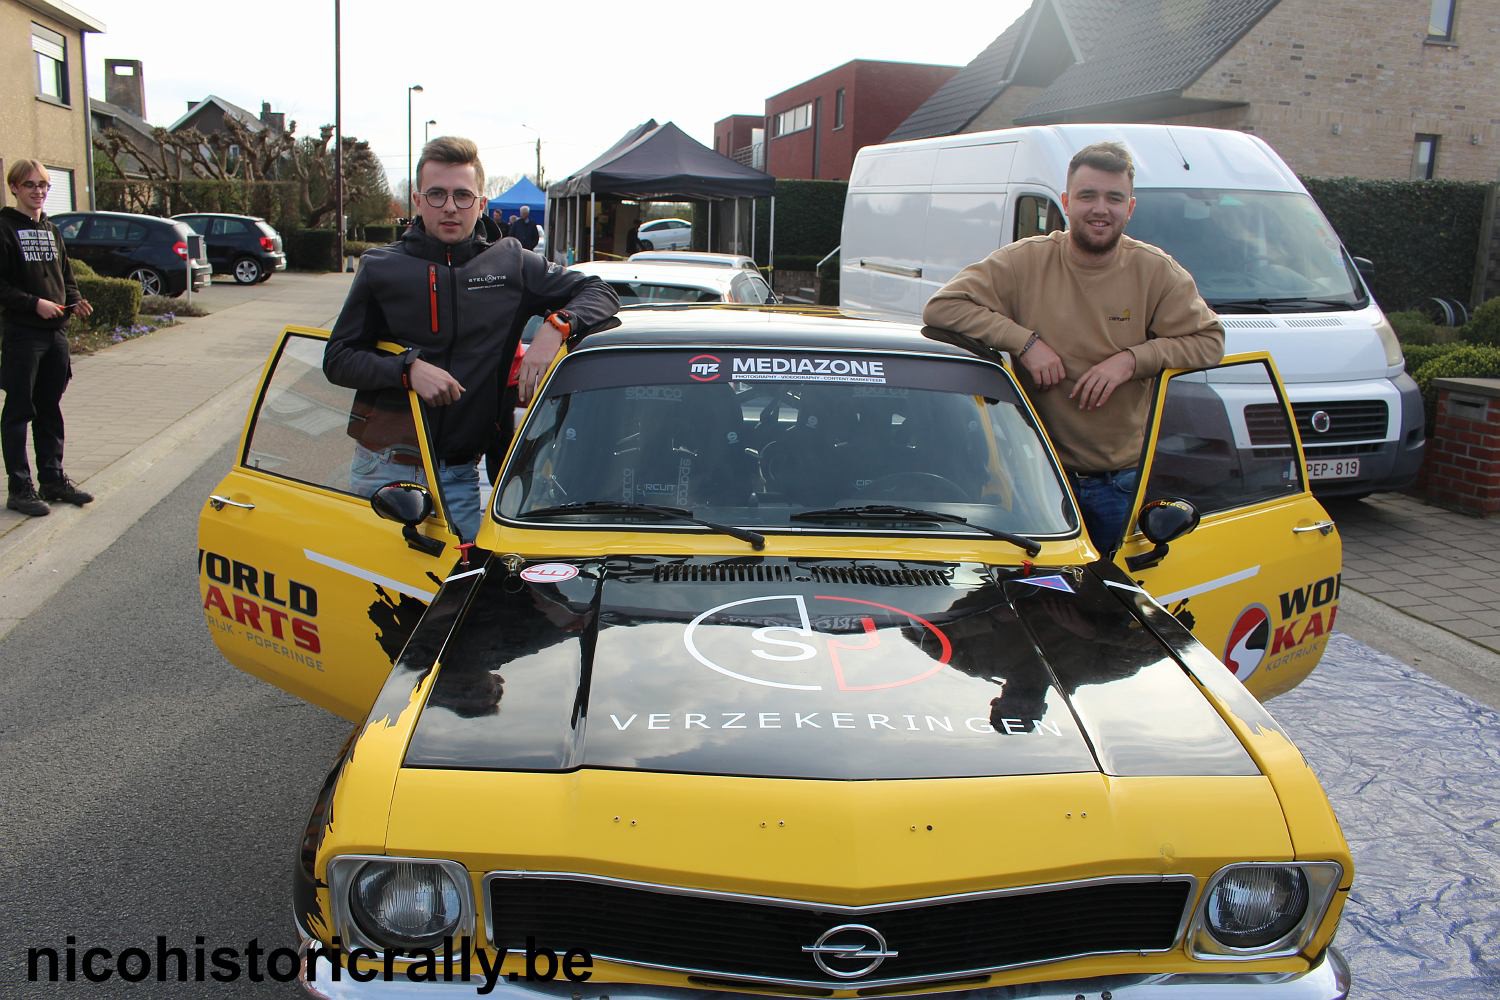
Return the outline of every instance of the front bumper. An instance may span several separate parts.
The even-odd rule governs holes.
[[[902,993],[902,997],[930,996],[966,1000],[1194,1000],[1346,1000],[1350,990],[1350,976],[1347,964],[1337,949],[1329,948],[1320,961],[1305,973],[1221,975],[1184,974],[1116,976],[933,994]],[[306,959],[308,941],[303,941],[303,970],[299,981],[311,995],[329,1000],[419,1000],[436,996],[477,996],[487,983],[481,979],[410,983],[400,973],[391,981],[356,982],[321,954],[309,966]],[[766,995],[608,982],[511,982],[502,977],[487,995],[498,1000],[765,1000]],[[333,980],[336,968],[342,978]]]

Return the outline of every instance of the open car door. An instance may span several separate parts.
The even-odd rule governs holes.
[[[368,496],[385,477],[423,484],[438,482],[418,398],[409,392],[360,393],[328,383],[321,367],[328,331],[288,326],[267,365],[233,467],[205,503],[199,521],[198,567],[205,620],[220,651],[234,666],[353,721],[364,718],[396,658],[457,556],[455,532],[446,520],[437,488],[431,489],[432,513],[409,531],[375,514]]]
[[[1334,623],[1340,591],[1341,543],[1331,519],[1310,492],[1296,422],[1268,354],[1233,355],[1212,369],[1163,373],[1157,384],[1138,491],[1116,563],[1185,625],[1262,701],[1292,688],[1310,673],[1321,658]],[[1157,501],[1187,500],[1197,512],[1197,525],[1160,546],[1142,534],[1142,515]]]

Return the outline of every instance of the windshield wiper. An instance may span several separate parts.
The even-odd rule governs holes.
[[[1266,297],[1247,299],[1208,300],[1209,306],[1217,311],[1224,308],[1245,309],[1257,309],[1268,313],[1291,307],[1311,305],[1348,309],[1353,309],[1358,307],[1347,298],[1340,299],[1312,298],[1292,296],[1288,297]]]
[[[596,500],[573,502],[540,508],[517,515],[518,521],[563,515],[584,514],[644,514],[690,522],[747,542],[756,550],[764,549],[765,537],[756,532],[699,518],[686,509],[665,506],[619,501]]]
[[[932,522],[962,524],[1000,539],[1008,541],[1024,549],[1028,556],[1035,556],[1040,553],[1042,546],[1038,541],[1026,536],[976,523],[960,515],[905,506],[893,505],[869,504],[804,511],[792,514],[789,520],[834,520],[842,518],[867,519],[895,519],[924,520]]]

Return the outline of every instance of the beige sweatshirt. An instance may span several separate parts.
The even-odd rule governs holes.
[[[1223,329],[1217,317],[1202,299],[1191,276],[1164,251],[1123,235],[1113,254],[1100,266],[1088,266],[1074,259],[1063,231],[1010,243],[960,272],[926,304],[924,323],[975,338],[1016,355],[1034,332],[1063,359],[1066,375],[1060,385],[1041,391],[1019,364],[1015,366],[1063,462],[1070,471],[1097,472],[1132,468],[1138,465],[1154,377],[1164,369],[1215,365],[1223,356]],[[1101,409],[1083,412],[1068,395],[1088,368],[1126,348],[1136,357],[1134,379],[1119,386]]]

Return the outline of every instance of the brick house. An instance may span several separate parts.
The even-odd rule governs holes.
[[[1029,10],[886,137],[890,141],[1033,124],[1110,121],[1176,123],[1237,129],[1261,135],[1302,175],[1500,181],[1500,0],[1156,0],[1035,0]]]
[[[714,124],[714,150],[721,155],[735,160],[741,164],[759,169],[764,169],[764,117],[757,115],[731,115]]]
[[[884,141],[885,135],[956,74],[959,67],[866,60],[854,60],[767,99],[765,109],[767,154],[765,170],[779,178],[848,180],[856,152],[864,146]]]
[[[93,207],[90,131],[85,64],[85,35],[105,31],[103,23],[69,4],[44,0],[0,0],[0,154],[0,177],[8,167],[7,158],[34,158],[46,165],[53,184],[44,209],[48,214]],[[9,188],[0,183],[0,207],[10,203]]]

